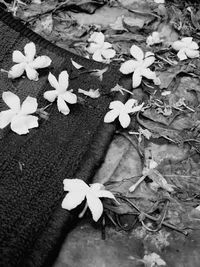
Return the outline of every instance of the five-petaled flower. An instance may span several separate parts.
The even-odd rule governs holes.
[[[101,200],[98,198],[110,198],[115,200],[115,198],[113,194],[109,191],[104,189],[103,185],[99,183],[95,183],[88,186],[83,180],[77,179],[66,179],[63,181],[64,185],[64,190],[68,192],[64,199],[63,200],[62,204],[62,208],[69,210],[71,210],[75,208],[83,202],[86,197],[86,207],[85,205],[84,212],[88,206],[90,210],[94,221],[98,221],[101,216],[103,212],[103,206]]]
[[[36,48],[35,43],[31,42],[27,44],[26,44],[24,48],[24,51],[25,55],[23,55],[20,51],[16,50],[13,53],[12,58],[13,62],[17,63],[8,71],[8,77],[11,78],[17,78],[21,76],[24,72],[25,70],[27,77],[31,80],[38,81],[38,75],[39,75],[36,69],[44,68],[48,67],[51,63],[51,59],[47,56],[38,56],[38,57],[34,59],[34,58],[36,54]]]
[[[89,47],[85,49],[89,52],[87,53],[93,54],[92,58],[96,61],[102,62],[107,60],[107,61],[114,57],[116,53],[117,52],[113,49],[112,48],[112,44],[108,42],[104,42],[105,38],[104,34],[101,32],[94,32],[90,37],[88,40],[90,43]]]
[[[190,37],[185,37],[180,40],[173,42],[172,47],[174,50],[179,51],[177,54],[177,55],[180,60],[184,60],[188,58],[194,58],[199,57],[199,53],[198,49],[199,47],[197,43],[191,40],[194,38]]]
[[[155,72],[151,71],[148,67],[153,64],[155,60],[154,54],[151,52],[147,52],[144,54],[142,50],[137,46],[136,45],[132,45],[131,49],[130,47],[130,51],[131,55],[136,59],[131,59],[121,64],[120,71],[124,74],[128,74],[133,73],[132,82],[132,87],[135,88],[139,86],[142,80],[143,75],[145,78],[150,79],[156,84],[160,84],[159,80],[156,76]]]
[[[32,97],[28,96],[20,106],[20,100],[18,96],[13,93],[9,91],[5,92],[3,92],[2,97],[2,98],[6,104],[7,104],[10,109],[5,111],[1,111],[0,114],[0,128],[2,129],[6,127],[7,125],[11,123],[11,129],[19,135],[26,134],[30,131],[28,130],[32,128],[38,127],[38,119],[36,116],[30,115],[36,112],[38,104],[37,99]]]
[[[131,113],[132,114],[141,110],[144,104],[138,105],[138,104],[137,100],[133,99],[129,99],[124,105],[121,101],[113,101],[111,102],[109,107],[111,110],[107,112],[107,113],[104,118],[104,122],[107,123],[113,122],[117,117],[119,117],[119,121],[121,125],[123,128],[127,128],[129,125],[131,121],[129,114]]]
[[[50,85],[56,89],[54,90],[46,91],[44,94],[44,98],[48,100],[50,102],[54,102],[57,97],[57,105],[58,109],[62,114],[67,115],[69,114],[70,110],[66,102],[71,104],[75,104],[77,102],[77,98],[76,94],[72,93],[71,91],[67,91],[67,90],[69,83],[69,76],[67,71],[62,71],[59,75],[58,81],[56,78],[52,73],[49,73],[48,78]]]

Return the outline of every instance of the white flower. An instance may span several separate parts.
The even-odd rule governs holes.
[[[192,37],[185,37],[180,40],[173,42],[172,47],[174,50],[179,51],[177,55],[180,60],[184,60],[188,58],[194,58],[199,57],[199,53],[198,49],[199,47],[197,43],[193,41],[192,42]]]
[[[135,88],[139,86],[142,80],[142,76],[143,76],[154,81],[155,84],[159,84],[155,72],[151,71],[148,67],[154,63],[155,59],[154,54],[150,52],[146,52],[145,55],[143,52],[138,46],[134,45],[130,48],[130,51],[131,55],[137,60],[131,59],[121,64],[120,71],[124,74],[128,74],[133,73],[132,82],[132,87]]]
[[[121,125],[123,128],[127,128],[129,125],[131,121],[129,114],[137,112],[141,110],[144,104],[145,103],[143,103],[140,105],[139,106],[137,100],[133,99],[129,99],[124,105],[121,101],[112,101],[109,106],[109,107],[111,110],[107,112],[107,113],[104,118],[104,122],[107,123],[113,122],[117,117],[119,117],[119,121]]]
[[[71,210],[77,207],[86,198],[87,201],[86,206],[87,208],[88,206],[91,211],[92,215],[94,221],[98,221],[101,216],[103,212],[103,207],[102,203],[99,198],[108,198],[115,199],[114,195],[109,191],[105,190],[103,185],[99,183],[95,183],[88,186],[83,180],[77,179],[66,179],[63,181],[64,185],[64,190],[69,192],[65,197],[63,200],[62,204],[62,208],[69,210]]]
[[[30,97],[28,96],[24,101],[20,107],[20,100],[18,96],[13,93],[9,91],[6,92],[3,92],[2,97],[2,98],[6,104],[7,104],[10,109],[5,111],[1,111],[0,114],[0,128],[2,129],[6,127],[7,125],[11,123],[11,129],[19,135],[26,134],[30,131],[28,130],[32,128],[38,127],[38,118],[35,116],[29,115],[36,112],[38,104],[36,98]]]
[[[160,37],[160,33],[155,31],[149,36],[148,35],[146,42],[148,46],[149,46],[160,43],[163,41]]]
[[[96,61],[102,62],[105,61],[104,59],[108,60],[114,57],[116,53],[117,52],[113,49],[111,49],[112,45],[112,44],[108,42],[104,42],[105,38],[104,34],[101,32],[94,32],[88,40],[90,43],[89,47],[85,49],[89,52],[87,53],[93,54],[92,58]]]
[[[69,83],[69,76],[67,72],[68,71],[62,71],[59,76],[58,81],[56,78],[52,73],[49,73],[48,78],[50,85],[56,89],[54,90],[46,91],[44,94],[44,98],[48,100],[50,102],[54,102],[57,97],[57,105],[58,109],[62,114],[67,115],[69,114],[70,110],[66,102],[72,104],[78,103],[77,102],[77,96],[73,93],[71,91],[67,91],[67,90]]]
[[[51,63],[51,59],[47,56],[40,56],[34,59],[34,58],[36,54],[36,48],[35,43],[31,42],[27,44],[26,44],[24,48],[24,51],[25,55],[23,55],[20,51],[16,50],[13,53],[12,58],[13,62],[17,63],[8,71],[8,77],[11,78],[17,78],[21,76],[24,72],[25,71],[28,78],[31,80],[37,81],[38,79],[38,73],[36,69],[44,68],[48,67]]]
[[[78,93],[81,93],[94,99],[97,98],[101,97],[100,96],[100,94],[99,89],[93,90],[95,89],[91,89],[88,91],[84,90],[80,88],[78,89]]]

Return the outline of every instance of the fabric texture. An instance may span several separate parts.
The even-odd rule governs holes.
[[[63,179],[68,178],[77,178],[89,181],[102,160],[112,136],[115,126],[103,123],[103,118],[108,109],[111,99],[110,91],[118,82],[120,75],[117,67],[108,66],[108,70],[104,73],[102,82],[94,76],[76,69],[72,64],[71,59],[80,64],[87,70],[103,69],[106,65],[80,57],[54,45],[33,32],[0,8],[0,69],[9,70],[14,64],[12,60],[12,51],[17,50],[22,50],[27,43],[32,42],[36,43],[37,55],[47,55],[53,60],[50,67],[39,71],[39,81],[35,82],[22,77],[14,80],[8,78],[6,73],[0,71],[0,96],[5,91],[10,91],[18,95],[22,101],[28,96],[36,97],[41,109],[50,103],[43,98],[43,92],[54,89],[50,86],[47,77],[50,70],[57,78],[60,71],[67,70],[69,74],[69,86],[76,94],[79,87],[86,90],[100,88],[101,97],[97,99],[93,99],[80,95],[84,99],[81,103],[70,106],[71,113],[66,116],[59,112],[55,103],[47,109],[49,120],[40,119],[38,128],[33,129],[26,135],[21,136],[11,131],[10,126],[0,131],[0,267],[13,267],[46,266],[50,267],[68,230],[73,226],[76,215],[75,211],[69,212],[61,208],[61,202],[66,193],[63,189]],[[0,111],[8,109],[1,97],[0,98]]]

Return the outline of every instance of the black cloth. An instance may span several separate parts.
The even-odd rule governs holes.
[[[80,95],[85,100],[70,106],[71,113],[66,116],[59,112],[55,103],[47,109],[50,115],[48,120],[40,119],[38,128],[33,129],[26,135],[21,136],[11,131],[10,126],[0,131],[0,267],[9,267],[50,266],[67,232],[74,223],[74,214],[61,208],[61,202],[66,193],[63,189],[63,179],[68,178],[78,178],[88,181],[92,176],[102,160],[114,130],[113,124],[104,124],[103,118],[108,109],[111,98],[109,94],[111,88],[117,84],[120,76],[117,67],[109,66],[101,81],[96,77],[87,73],[81,74],[82,70],[76,70],[72,64],[71,59],[84,66],[85,70],[100,69],[105,68],[105,64],[95,62],[71,53],[54,45],[33,32],[0,8],[0,69],[9,70],[14,64],[12,60],[12,54],[15,49],[23,52],[24,47],[27,43],[32,42],[36,43],[37,55],[47,55],[53,60],[50,68],[39,70],[39,81],[35,82],[22,77],[14,80],[8,78],[6,73],[0,71],[0,95],[5,91],[10,91],[18,95],[22,101],[28,96],[37,97],[40,109],[50,103],[43,98],[44,91],[53,90],[48,81],[47,77],[50,70],[57,77],[62,70],[67,70],[70,77],[70,87],[76,94],[79,87],[86,90],[100,88],[101,98],[93,99]],[[0,97],[0,111],[9,109]]]

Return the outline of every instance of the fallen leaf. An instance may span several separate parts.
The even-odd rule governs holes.
[[[137,17],[135,17],[127,16],[123,18],[123,23],[124,27],[128,29],[130,32],[134,32],[140,29],[142,29],[145,23],[145,19]]]

